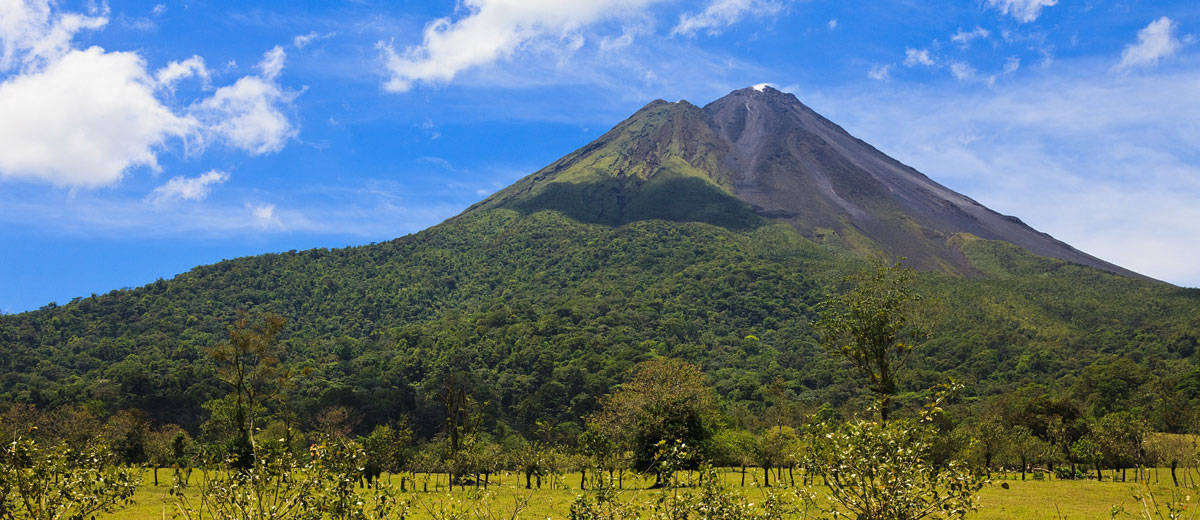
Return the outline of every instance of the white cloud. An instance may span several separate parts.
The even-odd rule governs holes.
[[[831,30],[837,29],[836,28],[838,24],[838,19],[835,18],[830,20],[827,23],[827,27]]]
[[[229,179],[229,174],[222,171],[212,170],[197,177],[188,178],[180,176],[174,177],[164,184],[158,187],[148,197],[156,206],[176,199],[197,201],[205,199],[211,190],[212,185],[223,183]]]
[[[977,25],[972,31],[967,32],[960,29],[957,32],[951,36],[951,40],[960,44],[963,48],[969,46],[970,42],[977,39],[985,39],[989,37],[991,32]]]
[[[581,28],[598,22],[632,15],[658,0],[534,0],[519,2],[504,0],[464,0],[461,5],[469,14],[456,20],[441,18],[432,21],[425,27],[422,44],[397,51],[391,44],[379,43],[378,47],[384,54],[386,69],[390,76],[384,87],[387,91],[400,92],[409,90],[415,82],[447,82],[464,70],[485,65],[510,56],[519,49],[547,39],[560,42],[574,40]]]
[[[293,102],[296,94],[284,90],[275,80],[283,66],[284,52],[279,46],[264,54],[264,59],[258,66],[262,74],[258,76],[245,76],[232,85],[219,88],[211,97],[200,102],[191,109],[196,118],[205,123],[206,131],[227,144],[257,155],[276,152],[282,149],[288,141],[298,134],[298,130],[280,108]]]
[[[177,82],[181,80],[196,76],[200,77],[204,85],[208,85],[210,81],[210,75],[203,59],[199,56],[195,56],[183,61],[171,61],[167,66],[160,69],[155,73],[155,79],[158,85],[163,88],[172,89]]]
[[[1007,75],[1017,71],[1020,67],[1021,58],[1013,57],[1007,57],[1003,70],[1003,74]]]
[[[335,35],[332,33],[321,34],[314,31],[304,35],[298,35],[293,38],[293,46],[301,50],[314,41],[329,38]]]
[[[0,71],[9,70],[19,63],[27,69],[43,66],[62,57],[72,50],[71,42],[77,32],[98,29],[107,24],[107,17],[102,14],[95,16],[88,16],[76,13],[59,14],[53,12],[53,3],[49,0],[0,0]]]
[[[998,9],[1001,13],[1011,16],[1021,22],[1026,23],[1035,21],[1041,15],[1043,8],[1056,5],[1058,0],[987,0],[987,4],[991,7]]]
[[[933,66],[935,63],[931,57],[928,50],[924,49],[920,49],[906,48],[906,55],[903,64],[908,67],[914,67],[918,65],[929,66]]]
[[[0,178],[22,178],[40,180],[57,186],[94,187],[111,184],[120,180],[127,168],[143,166],[158,170],[156,151],[169,138],[190,136],[197,128],[196,120],[175,114],[155,97],[156,81],[148,75],[141,59],[133,53],[108,53],[97,47],[82,51],[72,51],[41,70],[17,76],[0,84],[0,147]]]
[[[132,168],[145,167],[158,172],[158,153],[173,139],[202,142],[211,135],[256,154],[279,150],[296,132],[279,107],[294,98],[275,82],[284,62],[281,48],[272,49],[260,65],[262,76],[248,76],[180,113],[169,107],[157,96],[170,94],[178,81],[198,75],[207,86],[210,74],[199,56],[168,64],[151,75],[143,58],[133,52],[109,52],[101,48],[75,49],[71,39],[81,30],[102,28],[108,21],[101,10],[88,15],[56,11],[56,4],[47,0],[0,0],[0,122],[0,179],[18,178],[39,181],[62,187],[91,188],[115,184]]]
[[[747,16],[771,16],[779,14],[786,7],[782,1],[770,0],[712,0],[710,4],[702,11],[698,13],[681,15],[679,22],[672,31],[671,35],[691,35],[701,30],[707,30],[711,33],[717,33],[721,30],[734,24]],[[832,29],[837,23],[833,22]]]
[[[247,204],[247,208],[250,212],[252,220],[255,226],[262,228],[279,227],[283,227],[280,219],[276,214],[276,206],[273,204]]]
[[[1140,66],[1155,66],[1161,58],[1172,55],[1180,49],[1182,43],[1173,35],[1177,25],[1169,18],[1164,16],[1152,22],[1138,32],[1138,42],[1130,44],[1123,49],[1121,61],[1116,68],[1123,70]]]
[[[157,16],[160,16],[166,13],[168,9],[165,4],[157,4],[152,8],[152,13]]]
[[[953,76],[960,81],[974,78],[976,74],[976,70],[968,64],[963,62],[954,62],[950,64],[950,69]]]
[[[886,65],[875,65],[867,73],[868,78],[880,81],[885,81],[890,79],[890,72],[892,67],[891,63]]]

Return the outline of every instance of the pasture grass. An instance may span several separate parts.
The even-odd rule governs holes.
[[[1132,496],[1136,485],[1131,471],[1128,482],[1097,481],[1021,480],[1014,475],[993,475],[993,481],[980,491],[980,511],[968,517],[980,520],[1023,520],[1056,519],[1077,520],[1108,519],[1113,506],[1122,506],[1134,515],[1141,509]],[[413,500],[411,519],[427,519],[433,517],[429,512],[452,508],[475,508],[479,497],[486,496],[492,512],[511,512],[516,502],[528,500],[519,518],[538,519],[564,519],[571,503],[580,492],[578,473],[564,475],[557,483],[544,478],[542,489],[525,490],[523,475],[503,473],[498,485],[494,475],[487,494],[474,488],[447,490],[445,475],[429,478],[429,492],[413,491],[410,480],[408,492],[400,495]],[[147,469],[135,496],[135,503],[113,514],[101,516],[100,520],[163,520],[172,518],[176,502],[170,494],[170,470],[160,470],[160,486],[154,486],[151,472]],[[659,491],[647,489],[651,482],[626,474],[622,500],[651,502]],[[721,472],[730,489],[743,490],[753,501],[762,497],[762,491],[750,484],[756,480],[748,474],[746,487],[740,487],[740,474],[735,468]],[[1151,477],[1151,489],[1161,497],[1169,497],[1173,488],[1168,469],[1158,469],[1158,479]],[[819,483],[809,489],[820,495],[825,488]],[[392,482],[399,490],[399,477],[392,476]],[[418,476],[417,485],[419,490],[422,479]],[[1106,479],[1111,479],[1111,473],[1105,472]]]

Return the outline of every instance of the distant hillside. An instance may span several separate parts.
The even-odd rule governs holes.
[[[523,429],[538,421],[569,422],[594,409],[597,397],[609,392],[635,362],[660,354],[700,362],[724,398],[752,409],[761,406],[763,387],[779,376],[804,402],[842,404],[860,396],[857,381],[817,347],[809,325],[814,307],[842,275],[866,263],[816,245],[780,223],[738,232],[707,224],[642,221],[618,227],[581,223],[557,212],[478,211],[420,233],[385,243],[338,250],[318,250],[248,257],[197,268],[179,277],[20,315],[0,317],[0,401],[32,402],[44,407],[80,401],[104,410],[138,407],[163,420],[196,427],[201,403],[224,394],[204,357],[204,350],[222,340],[236,308],[271,311],[287,316],[287,362],[316,370],[295,391],[303,416],[310,418],[326,406],[345,405],[365,415],[367,425],[408,414],[426,435],[437,430],[442,409],[434,397],[445,374],[469,374],[472,391],[490,417]],[[907,389],[919,389],[953,376],[969,383],[971,393],[990,394],[1037,382],[1068,390],[1085,368],[1127,357],[1145,372],[1125,390],[1121,406],[1155,406],[1141,386],[1195,367],[1195,291],[1116,276],[1068,263],[1036,257],[1009,245],[964,238],[963,249],[990,277],[971,280],[933,273],[921,275],[922,290],[935,299],[941,325],[909,375]]]

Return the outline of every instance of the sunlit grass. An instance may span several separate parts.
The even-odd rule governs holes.
[[[994,481],[980,491],[981,510],[971,517],[983,520],[1066,519],[1070,520],[1107,519],[1113,506],[1118,505],[1133,513],[1140,509],[1133,497],[1134,483],[1131,471],[1128,482],[1095,481],[1021,480],[1015,475],[994,475]],[[429,477],[428,492],[419,491],[423,479],[419,477],[415,493],[410,480],[408,492],[401,495],[413,501],[412,519],[430,519],[429,511],[452,505],[470,507],[482,496],[488,497],[488,506],[494,511],[511,511],[517,502],[525,505],[520,517],[534,519],[565,518],[571,502],[580,494],[578,473],[568,474],[557,480],[543,479],[542,489],[525,490],[523,474],[502,473],[497,481],[494,474],[487,491],[475,487],[447,489],[445,475]],[[151,472],[147,470],[135,498],[136,503],[115,514],[101,517],[106,520],[159,520],[172,518],[176,501],[170,494],[171,479],[169,470],[160,470],[160,486],[154,486]],[[623,500],[648,502],[656,496],[657,491],[647,489],[651,482],[626,473]],[[740,472],[726,469],[722,474],[730,488],[743,490],[754,500],[763,494],[754,484],[761,471],[748,474],[745,488],[740,486]],[[1172,486],[1169,470],[1159,468],[1157,478],[1151,473],[1151,489],[1161,496],[1169,496]],[[819,495],[825,488],[818,482],[811,490]],[[399,477],[393,475],[392,482],[399,490]]]

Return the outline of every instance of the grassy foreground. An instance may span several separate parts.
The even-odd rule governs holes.
[[[998,475],[980,491],[981,508],[971,517],[981,520],[1065,519],[1070,520],[1108,519],[1113,506],[1118,504],[1134,514],[1140,510],[1132,495],[1136,483],[1126,482],[1006,480]],[[529,500],[519,517],[534,519],[564,519],[571,503],[579,493],[579,473],[564,476],[561,482],[570,485],[572,489],[553,488],[548,480],[544,480],[542,489],[525,490],[523,477],[513,474],[503,474],[500,486],[493,480],[487,493],[493,511],[511,512],[515,503],[522,500]],[[104,520],[160,520],[172,518],[176,502],[170,494],[170,470],[159,470],[160,486],[154,486],[151,472],[147,470],[135,496],[135,504],[114,514],[100,517]],[[472,489],[447,491],[443,474],[439,486],[430,477],[428,493],[410,491],[402,495],[414,499],[412,519],[431,519],[430,510],[437,511],[455,504],[474,501],[485,492]],[[626,500],[653,500],[657,491],[645,489],[650,482],[626,475],[624,496]],[[740,487],[740,474],[733,469],[722,473],[732,489],[742,489],[752,497],[761,496],[761,492],[750,484],[752,479],[747,477],[747,487]],[[1169,472],[1160,468],[1158,481],[1150,488],[1161,497],[1169,496],[1172,489]],[[825,487],[818,484],[811,489],[819,495]],[[399,477],[393,477],[393,484],[399,487]]]

